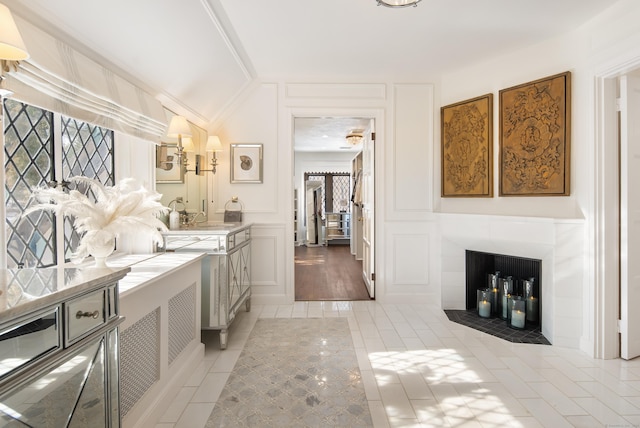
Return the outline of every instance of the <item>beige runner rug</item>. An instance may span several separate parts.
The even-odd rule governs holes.
[[[372,423],[347,319],[343,318],[301,318],[297,319],[258,319],[238,360],[205,427],[371,427]]]

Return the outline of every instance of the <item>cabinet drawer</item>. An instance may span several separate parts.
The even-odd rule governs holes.
[[[0,379],[20,370],[54,352],[62,348],[62,336],[60,330],[60,309],[58,305],[42,313],[0,330]]]
[[[250,231],[248,228],[247,230],[241,231],[228,235],[228,251],[238,246],[242,243],[251,239]]]
[[[103,289],[85,295],[65,303],[65,324],[66,328],[65,345],[66,346],[80,339],[106,322],[105,311],[105,290]]]

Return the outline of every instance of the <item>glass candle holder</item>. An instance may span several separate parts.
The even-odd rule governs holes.
[[[533,323],[538,323],[539,305],[539,300],[536,296],[531,296],[526,299],[526,321]]]
[[[510,324],[509,324],[512,328],[521,329],[525,329],[526,317],[526,304],[525,300],[517,296],[519,298],[513,298],[511,307]]]
[[[491,306],[491,315],[494,316],[498,314],[499,308],[499,302],[500,300],[498,287],[497,289],[497,286],[491,289],[490,290],[490,294],[491,300],[490,298]]]
[[[491,315],[491,292],[487,289],[483,290],[477,290],[477,311],[479,316],[483,318],[489,318]]]
[[[498,278],[499,292],[498,290],[499,295],[498,298],[499,302],[498,304],[501,310],[498,314],[499,314],[502,319],[507,319],[508,307],[508,300],[509,296],[513,294],[513,284],[510,276],[506,278]]]

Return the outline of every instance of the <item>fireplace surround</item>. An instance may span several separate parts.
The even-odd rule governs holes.
[[[584,263],[585,251],[584,240],[586,229],[583,219],[560,219],[493,215],[448,214],[439,216],[441,301],[443,310],[466,310],[465,269],[466,249],[489,253],[514,255],[543,261],[538,283],[540,287],[541,325],[542,334],[552,345],[582,350],[589,332],[588,318],[590,301],[585,295],[590,281],[584,275]]]

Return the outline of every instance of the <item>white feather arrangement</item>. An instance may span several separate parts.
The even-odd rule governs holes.
[[[159,202],[162,195],[156,192],[148,190],[133,178],[125,178],[113,186],[105,186],[96,180],[80,176],[68,178],[68,181],[85,185],[91,188],[96,198],[95,202],[77,190],[71,190],[67,193],[60,189],[44,187],[35,189],[31,196],[39,203],[25,211],[24,215],[39,210],[54,212],[58,215],[74,217],[74,226],[78,233],[82,235],[79,245],[72,257],[73,263],[79,263],[90,254],[90,248],[107,244],[119,236],[145,231],[149,233],[154,243],[160,244],[164,241],[160,232],[168,230],[163,222],[158,219],[158,215],[165,213],[168,209]]]

